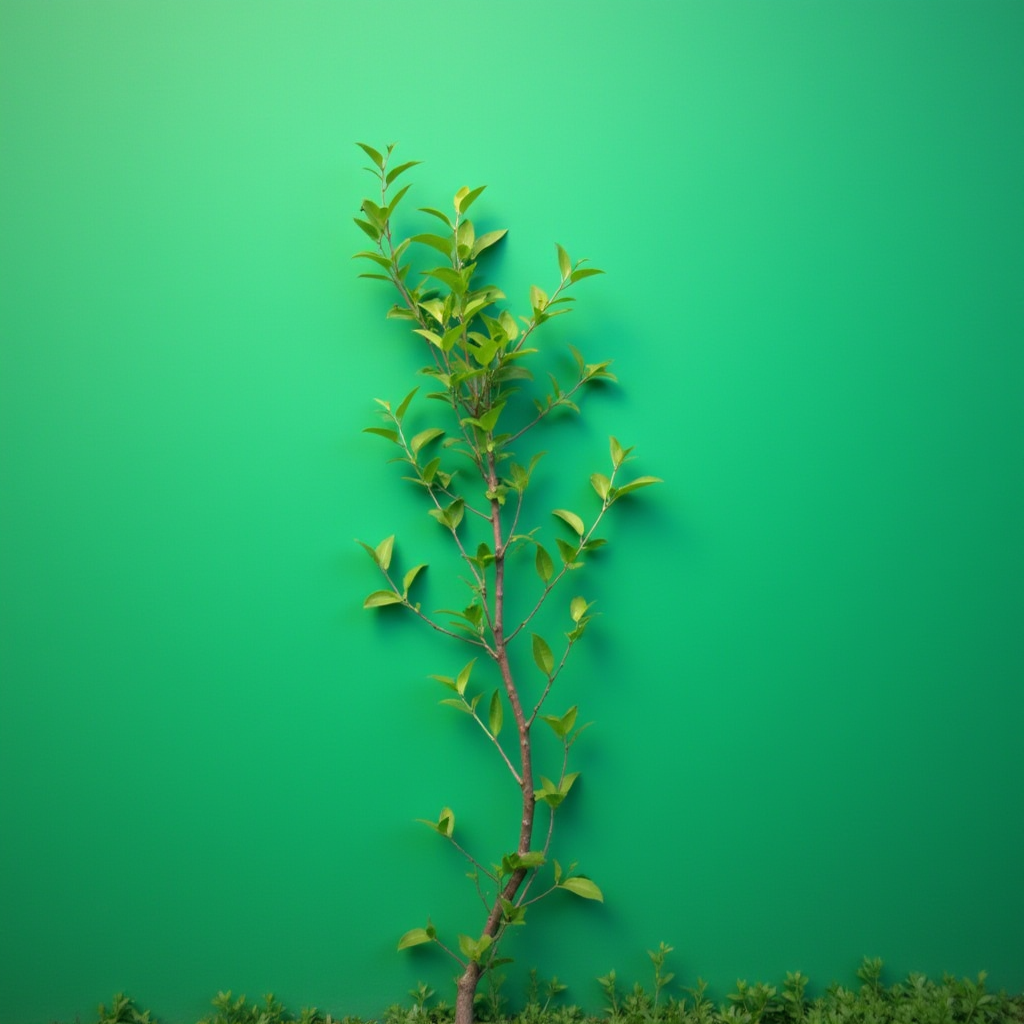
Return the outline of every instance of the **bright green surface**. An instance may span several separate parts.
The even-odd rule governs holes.
[[[447,965],[393,953],[394,939],[428,914],[468,930],[460,871],[412,820],[451,802],[470,823],[482,798],[454,783],[449,757],[477,764],[476,741],[436,707],[437,687],[422,677],[462,663],[438,641],[360,612],[373,568],[351,540],[398,532],[413,560],[434,541],[430,520],[410,512],[382,444],[363,434],[374,396],[400,398],[415,360],[348,255],[363,243],[350,218],[369,180],[353,141],[400,141],[421,204],[442,204],[460,184],[490,184],[480,216],[513,228],[500,268],[519,294],[554,275],[554,240],[609,270],[551,336],[615,361],[625,387],[595,401],[586,427],[568,427],[588,462],[547,462],[577,502],[612,430],[668,483],[611,528],[612,546],[585,586],[607,612],[565,690],[597,724],[582,745],[584,783],[562,847],[603,885],[607,904],[549,903],[513,953],[571,984],[570,999],[596,1005],[593,975],[614,966],[627,983],[647,970],[643,949],[671,941],[681,979],[709,978],[719,996],[736,976],[775,980],[788,969],[849,982],[862,954],[882,955],[894,971],[988,972],[995,987],[1022,988],[1024,897],[1024,629],[1024,301],[1024,8],[1019,3],[784,5],[609,3],[4,4],[0,8],[0,673],[0,1021],[11,1024],[75,1017],[123,988],[170,1020],[198,1015],[219,987],[350,1012],[377,1012],[418,978],[447,979]]]

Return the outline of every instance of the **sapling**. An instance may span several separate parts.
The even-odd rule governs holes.
[[[573,376],[538,386],[531,368],[545,361],[533,342],[542,324],[570,311],[575,285],[602,272],[556,246],[557,272],[550,294],[536,285],[530,288],[528,314],[515,318],[498,287],[479,278],[481,257],[507,235],[504,229],[478,234],[467,214],[485,188],[461,188],[454,196],[452,213],[424,207],[434,230],[400,237],[394,214],[410,187],[394,185],[417,161],[391,165],[392,145],[383,152],[361,143],[380,191],[363,201],[357,223],[374,245],[356,255],[374,266],[364,277],[386,282],[396,295],[387,317],[407,321],[428,356],[421,371],[431,389],[422,403],[416,387],[397,403],[377,398],[383,424],[365,428],[393,445],[418,498],[449,539],[459,575],[468,588],[463,608],[427,612],[412,594],[426,564],[415,564],[400,576],[392,569],[395,535],[364,547],[382,575],[384,585],[365,597],[365,608],[400,607],[466,651],[466,660],[450,675],[432,676],[449,691],[443,702],[474,720],[519,792],[515,841],[499,848],[497,860],[484,859],[464,847],[455,836],[455,813],[446,805],[427,825],[454,846],[470,865],[469,874],[483,907],[481,928],[451,941],[430,920],[400,937],[399,950],[433,942],[460,965],[456,1001],[456,1024],[471,1024],[480,977],[507,961],[498,954],[508,928],[524,924],[527,908],[558,889],[589,900],[604,900],[597,883],[551,856],[556,813],[580,775],[568,769],[570,752],[581,733],[577,706],[546,714],[552,688],[591,621],[593,601],[567,591],[567,580],[605,540],[597,532],[618,500],[660,480],[648,475],[621,480],[631,449],[610,438],[610,467],[589,477],[597,500],[594,512],[551,509],[559,534],[551,545],[538,525],[524,522],[531,509],[523,500],[543,453],[533,443],[537,433],[548,435],[559,411],[579,413],[578,398],[588,385],[616,380],[607,361],[590,363],[572,346]],[[552,730],[561,752],[545,776],[534,763],[533,727],[539,721]],[[554,645],[539,632],[542,611],[557,594],[563,596],[567,630]],[[478,681],[486,664],[497,684],[486,700]],[[409,427],[414,400],[417,410],[433,410],[419,430]],[[546,808],[546,821],[538,823],[537,804]],[[509,606],[526,609],[514,617]]]

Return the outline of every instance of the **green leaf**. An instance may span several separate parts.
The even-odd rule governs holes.
[[[436,209],[428,207],[419,208],[420,212],[424,212],[437,218],[444,222],[450,229],[453,226],[446,214]]]
[[[415,329],[414,332],[422,336],[432,344],[438,348],[444,350],[444,343],[441,337],[434,332],[426,329]]]
[[[454,198],[454,206],[457,213],[462,214],[466,213],[472,204],[481,193],[485,190],[486,186],[481,186],[472,190],[464,186],[456,194]]]
[[[469,258],[475,238],[474,228],[471,221],[465,220],[459,224],[455,238],[459,250],[460,258]]]
[[[355,223],[375,242],[379,241],[382,233],[380,229],[359,218],[353,218]]]
[[[603,274],[605,272],[596,268],[578,268],[572,272],[570,279],[572,283],[576,283],[578,281],[588,277]]]
[[[478,545],[475,559],[470,559],[476,563],[479,567],[484,568],[494,562],[495,557],[488,544],[482,542]]]
[[[561,245],[556,244],[560,272],[563,280],[569,278],[572,270],[571,261],[565,249]]]
[[[435,299],[423,300],[417,304],[425,311],[439,324],[443,325],[445,321],[445,315],[444,304],[440,299],[434,298]]]
[[[437,827],[439,834],[449,838],[453,835],[455,820],[454,812],[448,807],[444,807],[442,810],[438,820]]]
[[[399,941],[397,949],[401,950],[433,941],[426,928],[414,928],[405,933]]]
[[[581,518],[573,512],[561,509],[554,509],[553,514],[560,518],[570,526],[579,536],[583,535],[585,527]]]
[[[464,513],[464,500],[460,498],[456,498],[446,509],[440,509],[434,508],[428,510],[428,514],[436,520],[442,525],[451,530],[455,530],[462,521]]]
[[[475,260],[479,254],[481,252],[500,241],[507,233],[507,229],[503,229],[495,231],[488,232],[478,237],[473,245],[470,257]]]
[[[591,880],[582,876],[576,876],[562,880],[559,887],[567,890],[583,898],[603,902],[603,894],[597,885]]]
[[[512,926],[516,926],[525,924],[526,906],[517,906],[503,897],[500,898],[504,918],[507,924]],[[500,962],[512,962],[510,958],[500,958],[490,964],[493,967]]]
[[[430,233],[425,233],[411,236],[411,241],[432,247],[450,258],[453,250],[453,238],[450,236],[442,236]]]
[[[499,316],[499,323],[510,341],[514,341],[518,337],[519,329],[513,316],[506,310],[502,310]]]
[[[391,260],[379,253],[368,251],[362,251],[356,254],[351,258],[362,258],[367,259],[375,263],[384,269],[390,270],[391,266]],[[391,280],[385,276],[384,280]]]
[[[578,710],[577,706],[573,706],[561,717],[550,715],[541,716],[544,721],[549,725],[560,739],[565,739],[572,730],[576,720]]]
[[[407,594],[413,582],[422,570],[427,569],[427,564],[419,564],[408,571],[405,575],[403,581],[403,588],[405,593]]]
[[[390,567],[394,544],[394,535],[390,535],[379,543],[376,549],[376,560],[381,569],[385,571]]]
[[[482,430],[489,433],[493,431],[505,407],[506,403],[503,401],[496,404],[482,416],[481,416],[477,422]]]
[[[388,171],[385,181],[388,186],[400,175],[412,167],[418,165],[422,161],[408,161]]]
[[[444,807],[441,812],[437,821],[433,821],[426,819],[416,819],[418,822],[426,825],[431,829],[440,835],[446,838],[450,838],[453,833],[455,821],[454,812],[448,807]],[[440,703],[459,703],[454,701],[443,701]]]
[[[576,561],[579,552],[577,547],[570,544],[562,538],[557,538],[556,541],[562,560],[569,569],[577,568],[581,563]]]
[[[462,953],[467,959],[476,963],[480,963],[491,943],[491,937],[485,934],[478,940],[475,940],[469,936],[461,934],[458,936],[459,948]]]
[[[391,198],[385,211],[386,217],[390,218],[394,210],[411,186],[410,185],[406,185],[401,188]]]
[[[445,510],[449,520],[449,525],[452,530],[456,529],[463,519],[464,511],[464,500],[461,498],[457,498]]]
[[[544,291],[535,285],[532,285],[530,289],[530,297],[531,307],[535,313],[541,312],[548,304],[548,296]]]
[[[361,205],[361,210],[367,217],[372,225],[379,230],[383,230],[387,220],[387,211],[366,198]]]
[[[532,648],[534,660],[542,672],[550,678],[554,667],[554,659],[549,646],[545,640],[537,634],[532,634]]]
[[[535,799],[548,803],[553,808],[557,808],[565,799],[579,775],[578,771],[565,776],[561,785],[556,787],[554,782],[541,775],[542,788],[535,791]]]
[[[357,144],[370,158],[374,162],[378,168],[382,170],[384,162],[381,153],[372,147],[359,141]]]
[[[444,434],[444,430],[440,428],[429,428],[416,434],[410,441],[410,447],[413,453],[417,454],[428,444]]]
[[[470,678],[476,659],[474,658],[469,661],[458,674],[455,686],[456,690],[460,695],[464,695],[466,687]]]
[[[466,282],[460,273],[450,267],[439,267],[424,272],[426,276],[433,277],[445,284],[457,295],[463,295],[466,289]]]
[[[500,695],[500,691],[496,689],[492,695],[489,711],[489,726],[492,736],[497,737],[501,730],[503,723],[503,709]]]
[[[589,478],[594,489],[602,501],[606,500],[611,489],[611,484],[609,478],[603,474],[595,473]]]
[[[363,429],[363,432],[367,432],[373,434],[384,437],[390,441],[397,443],[398,441],[398,433],[394,430],[386,428],[376,427],[368,427]]]
[[[405,413],[413,397],[420,388],[416,387],[406,395],[406,396],[399,405],[394,415],[397,422],[401,423]]]
[[[616,499],[627,494],[644,487],[663,482],[660,478],[649,476],[642,476],[622,486],[615,489],[614,498]]]
[[[619,468],[625,460],[627,456],[632,449],[624,449],[616,438],[613,435],[610,439],[610,451],[612,463],[614,468]]]
[[[368,554],[373,560],[375,564],[379,564],[375,548],[357,539],[356,541]]]
[[[541,775],[542,788],[534,792],[535,799],[543,801],[547,803],[553,808],[557,808],[564,798],[552,781]]]
[[[572,599],[570,606],[570,613],[574,622],[579,623],[584,616],[591,605],[581,596],[577,596]]]
[[[535,558],[535,564],[537,572],[544,583],[549,582],[554,572],[554,565],[549,553],[538,543]]]
[[[371,593],[364,601],[363,607],[367,609],[371,608],[403,603],[403,598],[399,595],[392,591],[384,590],[379,590]]]
[[[448,352],[460,341],[463,330],[463,324],[457,323],[445,332],[441,346],[443,351]]]
[[[493,360],[498,350],[498,343],[491,339],[486,338],[474,332],[473,337],[475,342],[475,346],[472,354],[474,359],[480,367],[487,367]]]

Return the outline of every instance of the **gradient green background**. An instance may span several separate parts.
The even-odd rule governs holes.
[[[579,584],[604,610],[560,697],[597,722],[580,748],[583,781],[560,846],[605,888],[605,906],[551,900],[511,948],[521,963],[570,982],[569,999],[596,1006],[594,976],[614,966],[627,984],[648,974],[644,949],[668,940],[685,985],[704,975],[720,998],[737,976],[777,980],[786,969],[850,983],[862,954],[881,955],[895,974],[988,971],[995,987],[1024,988],[1024,445],[1024,4],[368,3],[2,3],[0,7],[0,597],[2,604],[0,738],[0,1020],[16,1024],[88,1015],[120,988],[170,1021],[195,1019],[221,987],[341,1012],[377,1013],[419,978],[446,985],[447,963],[393,952],[397,935],[427,917],[466,931],[477,927],[461,870],[414,820],[452,802],[472,837],[507,810],[476,737],[443,711],[428,675],[462,663],[440,640],[360,609],[373,569],[352,540],[397,532],[409,562],[436,555],[434,524],[413,509],[369,424],[374,396],[400,398],[419,359],[349,255],[364,241],[350,220],[371,180],[353,143],[399,140],[401,157],[428,161],[414,173],[416,204],[441,206],[460,185],[490,184],[477,220],[513,229],[495,268],[515,297],[553,278],[555,240],[607,269],[548,337],[614,361],[624,386],[594,399],[545,465],[552,503],[582,504],[611,432],[639,448],[637,468],[667,481],[614,523],[600,567]]]

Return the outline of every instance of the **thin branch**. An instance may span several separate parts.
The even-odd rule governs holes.
[[[432,941],[442,948],[442,950],[458,963],[462,968],[466,967],[468,962],[464,960],[454,952],[435,935],[432,940]]]
[[[569,570],[569,563],[565,562],[557,573],[546,585],[539,598],[533,608],[508,637],[509,643],[530,623],[542,607],[550,593],[566,574]],[[580,555],[610,507],[611,503],[607,497],[602,500],[602,505],[592,525],[579,540],[574,557]],[[609,479],[609,494],[619,467],[613,467],[612,473]]]
[[[520,775],[516,770],[497,738],[484,723],[475,710],[473,708],[472,715],[484,732],[493,743],[498,750],[503,760],[518,784],[522,786],[522,779]]]
[[[471,645],[483,648],[492,658],[496,657],[494,650],[482,637],[477,639],[450,630],[438,624],[415,605],[411,603],[394,582],[387,571],[381,567],[380,571],[388,583],[392,592],[401,600],[402,605],[433,629],[447,636]]]
[[[499,883],[499,877],[488,870],[471,854],[463,847],[451,836],[451,835],[445,836],[449,841],[473,866],[477,871],[481,872],[489,878],[495,883]]]
[[[563,399],[569,399],[586,383],[593,378],[586,376],[581,376],[577,382],[567,391],[560,395],[547,407],[539,411],[536,417],[507,439],[506,444],[511,444],[529,431],[556,409],[565,404]]]
[[[535,720],[540,709],[544,703],[550,691],[555,680],[564,667],[570,652],[575,642],[574,640],[570,640],[566,646],[561,659],[558,665],[549,677],[548,681],[527,722],[527,728],[532,727]]]

